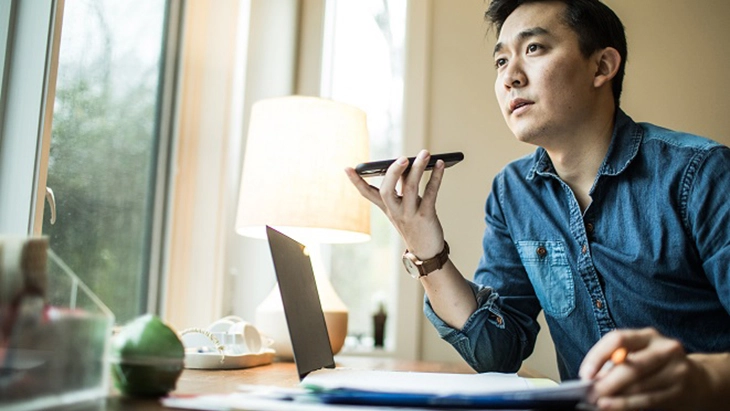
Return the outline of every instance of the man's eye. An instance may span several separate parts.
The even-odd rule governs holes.
[[[500,58],[495,61],[495,67],[498,68],[499,68],[505,65],[506,63],[506,59],[502,58]]]
[[[527,48],[527,52],[530,53],[534,52],[540,49],[541,47],[540,45],[536,44],[529,44]]]

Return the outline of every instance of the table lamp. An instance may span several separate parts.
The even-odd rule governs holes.
[[[321,98],[300,96],[287,96],[257,101],[252,108],[240,186],[236,223],[236,233],[253,238],[266,238],[265,226],[269,225],[293,238],[306,246],[311,258],[333,353],[340,352],[347,334],[348,309],[333,289],[322,263],[320,245],[326,243],[348,243],[366,241],[370,238],[370,207],[348,180],[343,168],[367,161],[369,154],[368,136],[365,112],[349,105]],[[260,331],[274,340],[273,347],[280,358],[291,358],[293,355],[279,290],[277,285],[257,308],[255,322]]]

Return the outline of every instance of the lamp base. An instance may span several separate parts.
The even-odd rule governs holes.
[[[277,284],[256,310],[255,323],[259,331],[273,340],[272,348],[276,351],[276,357],[285,360],[293,360],[293,352],[288,328],[281,300],[279,288]],[[333,355],[339,353],[344,345],[348,327],[348,311],[341,307],[333,308],[327,307],[326,301],[321,302]]]

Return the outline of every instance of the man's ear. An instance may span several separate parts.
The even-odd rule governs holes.
[[[597,51],[594,57],[597,64],[597,69],[594,78],[594,85],[596,88],[600,87],[609,82],[614,78],[618,71],[621,63],[621,57],[619,52],[615,48],[609,47],[604,48],[604,49]]]

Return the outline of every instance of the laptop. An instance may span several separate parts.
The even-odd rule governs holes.
[[[310,259],[303,245],[267,225],[267,235],[291,341],[294,361],[302,385],[312,389],[319,400],[326,403],[450,408],[516,409],[533,408],[571,408],[585,398],[591,384],[583,382],[569,382],[558,385],[541,383],[512,374],[489,373],[483,374],[451,374],[371,370],[336,368],[312,267]]]
[[[300,380],[313,371],[324,368],[334,368],[335,364],[323,312],[309,255],[306,253],[305,246],[267,225],[266,230],[276,275],[278,282],[287,324],[289,330],[294,360]]]

